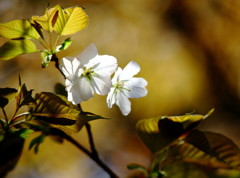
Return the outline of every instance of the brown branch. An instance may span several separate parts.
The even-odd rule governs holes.
[[[86,154],[93,160],[104,170],[109,174],[111,178],[118,178],[118,177],[103,161],[99,159],[98,155],[97,155],[94,153],[92,153],[89,151],[82,145],[73,138],[72,137],[68,135],[64,132],[60,130],[55,128],[51,128],[50,130],[50,134],[53,135],[60,136],[60,137],[65,139],[71,143]]]

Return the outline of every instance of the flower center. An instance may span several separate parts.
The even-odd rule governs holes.
[[[93,68],[92,67],[88,68],[85,67],[83,68],[84,72],[83,71],[82,76],[88,78],[86,79],[91,80],[92,78],[93,73],[94,74]]]
[[[117,83],[112,86],[115,87],[115,90],[126,90],[130,92],[130,90],[126,88],[124,88],[124,85],[125,81],[118,81]]]

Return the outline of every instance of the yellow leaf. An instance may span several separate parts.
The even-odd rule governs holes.
[[[52,32],[54,26],[57,18],[58,16],[58,10],[54,7],[55,8],[51,8],[46,10],[44,15],[42,16],[32,16],[32,20],[35,22],[36,22],[41,25],[41,26],[44,30]]]
[[[54,30],[60,35],[68,35],[73,34],[81,30],[85,29],[88,23],[88,17],[84,11],[81,7],[72,7],[65,9],[61,8],[60,6],[56,6],[56,7],[58,10],[58,17],[54,27]]]
[[[200,121],[204,119],[210,115],[213,111],[214,110],[210,110],[207,115],[192,114],[188,114],[181,116],[162,116],[154,118],[150,118],[141,120],[137,123],[136,128],[138,134],[147,147],[153,152],[159,151],[159,150],[168,145],[174,141],[182,136],[184,136],[184,137],[198,125]]]
[[[39,35],[37,31],[32,26],[28,20],[15,20],[5,23],[1,23],[0,26],[0,36],[4,37],[5,38],[11,39],[16,38],[27,38],[38,39],[39,37]]]
[[[37,52],[37,50],[35,44],[31,41],[27,39],[22,39],[20,40],[11,40],[7,42],[2,46],[0,48],[0,60],[8,60],[13,58],[19,55],[29,53]]]

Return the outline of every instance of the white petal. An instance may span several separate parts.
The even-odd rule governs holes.
[[[94,58],[98,55],[98,52],[96,46],[93,44],[91,44],[85,48],[78,56],[77,58],[81,61],[82,66],[88,63],[89,61],[90,60]]]
[[[79,87],[78,85],[74,85],[72,86],[67,88],[68,92],[68,101],[69,101],[76,105],[77,104],[81,103],[83,101],[80,96],[79,91]]]
[[[76,58],[75,57],[72,61],[72,68],[73,74],[76,74],[78,69],[80,68],[80,61]]]
[[[94,72],[98,74],[99,75],[105,76],[109,76],[114,72],[116,71],[117,67],[117,61],[115,57],[107,55],[99,55],[95,58],[91,60],[93,61],[97,61],[95,62],[99,64],[95,66]]]
[[[108,93],[106,101],[107,101],[108,107],[108,108],[112,108],[112,107],[116,102],[116,95],[115,91],[114,93],[115,89],[113,86],[110,90],[110,92]]]
[[[65,58],[64,58],[61,60],[60,61],[59,67],[61,71],[62,71],[66,78],[69,76],[71,76],[75,75],[76,71],[78,70],[80,66],[80,62],[77,58],[71,57],[67,57]]]
[[[111,82],[111,78],[109,77],[96,76],[92,76],[92,81],[91,79],[90,83],[94,91],[95,92],[100,95],[105,95],[109,93],[112,83]]]
[[[118,80],[119,76],[122,72],[122,70],[119,66],[117,70],[115,73],[113,78],[112,79],[112,84],[116,84]]]
[[[117,93],[116,103],[119,107],[121,111],[122,114],[126,116],[127,115],[130,113],[131,109],[131,103],[127,97],[124,93],[124,92],[119,91],[119,93]]]
[[[119,78],[119,80],[127,80],[134,76],[135,75],[140,71],[140,66],[134,61],[130,61],[127,65],[123,70]]]
[[[72,74],[73,73],[72,70],[72,59],[74,58],[70,57],[65,57],[67,58],[62,58],[59,63],[59,67],[60,69],[66,77]]]
[[[145,87],[146,87],[148,83],[147,82],[145,79],[141,78],[134,78],[136,77],[132,78],[126,82],[125,81],[124,88],[125,88],[129,90],[130,91],[126,93],[128,98],[138,98],[146,96],[148,91],[147,90]]]
[[[66,87],[66,89],[68,92],[68,101],[72,102],[74,104],[78,104],[82,102],[87,100],[93,96],[93,91],[88,81],[84,78],[79,78],[78,81],[75,81]],[[67,83],[68,79],[67,81],[66,79],[66,85]]]
[[[85,101],[92,97],[93,97],[94,92],[93,91],[89,82],[85,77],[80,77],[79,82],[79,90],[78,90],[80,98],[81,98],[81,100]]]

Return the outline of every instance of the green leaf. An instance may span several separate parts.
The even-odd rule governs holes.
[[[28,20],[16,20],[5,23],[0,23],[0,36],[6,38],[10,39],[17,38],[23,38],[38,39],[39,38],[39,34],[38,33],[35,29],[30,23]]]
[[[0,107],[4,108],[17,94],[17,90],[13,88],[0,88]]]
[[[27,39],[20,39],[18,40],[11,40],[7,42],[2,46],[0,48],[0,60],[8,60],[13,58],[22,54],[32,53],[37,52],[37,50],[35,44],[31,41]]]
[[[24,138],[24,139],[28,138],[29,134],[33,133],[33,130],[29,129],[21,129],[20,137]]]
[[[52,59],[53,55],[50,51],[42,51],[41,54],[42,59],[43,59],[41,64],[43,68],[46,68],[48,66]]]
[[[70,131],[75,132],[79,131],[77,125],[75,124],[77,120],[79,117],[80,111],[74,108],[71,108],[66,101],[65,101],[59,96],[52,93],[46,92],[41,92],[43,93],[38,93],[35,98],[36,102],[36,106],[30,109],[32,119],[35,119],[43,121],[50,124],[55,127],[60,127],[58,128],[66,129]]]
[[[55,127],[71,133],[74,132],[78,132],[87,122],[98,119],[106,119],[102,117],[88,112],[80,112],[79,108],[68,101],[67,101],[66,97],[47,92],[37,93],[35,98],[37,105],[30,109],[31,116],[32,117],[28,119],[36,119],[40,121],[42,121],[49,124],[53,127]]]
[[[58,17],[58,12],[57,8],[53,7],[55,8],[46,9],[45,14],[42,16],[32,16],[32,18],[31,18],[33,22],[39,24],[42,28],[43,29],[47,31],[52,32],[54,26]]]
[[[70,35],[75,33],[81,30],[85,29],[88,23],[88,17],[81,7],[72,7],[65,9],[59,6],[55,6],[58,10],[58,17],[56,22],[54,26],[54,30],[60,35]]]
[[[31,141],[29,146],[29,150],[31,150],[34,146],[34,150],[35,154],[37,154],[39,149],[39,144],[40,146],[41,142],[42,144],[46,136],[43,134],[42,134],[38,136]]]
[[[63,43],[60,45],[56,47],[56,52],[57,52],[67,49],[72,43],[72,39],[70,38],[66,38],[68,39],[65,39]]]
[[[128,164],[127,167],[129,170],[137,170],[138,172],[138,174],[146,176],[148,175],[148,171],[147,170],[144,166],[134,163],[130,164]]]
[[[188,114],[181,116],[165,116],[154,118],[144,119],[137,122],[136,129],[138,134],[144,143],[152,152],[156,152],[173,142],[174,140],[179,139],[182,135],[183,137],[186,135],[199,124],[199,122],[209,116],[212,112],[212,109],[208,114],[204,115],[192,114]]]
[[[128,164],[127,167],[127,168],[131,170],[138,169],[145,171],[147,170],[144,166],[134,163],[130,163],[132,164]]]
[[[186,137],[185,141],[191,144],[200,150],[201,150],[207,154],[215,158],[220,162],[221,162],[232,168],[240,170],[240,151],[239,147],[235,144],[228,138],[223,135],[215,133],[209,132],[203,132],[196,130],[195,130]]]

